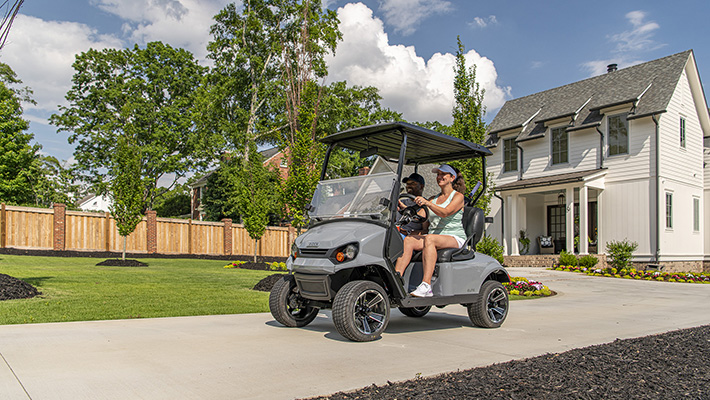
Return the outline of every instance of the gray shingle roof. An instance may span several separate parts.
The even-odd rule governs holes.
[[[543,137],[545,132],[544,122],[559,118],[576,116],[573,124],[568,130],[572,131],[599,125],[604,116],[598,110],[615,105],[636,102],[635,117],[641,117],[665,111],[692,50],[680,53],[587,79],[506,102],[488,127],[489,137],[486,146],[495,146],[498,140],[497,134],[504,131],[523,127],[524,123],[530,120],[516,140],[523,141]]]

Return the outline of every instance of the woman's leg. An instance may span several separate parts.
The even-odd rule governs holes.
[[[395,268],[398,273],[403,276],[406,269],[410,262],[412,257],[413,251],[417,250],[422,250],[424,245],[424,236],[420,235],[411,235],[404,238],[404,242],[403,253],[397,260]]]
[[[423,270],[423,281],[430,285],[435,267],[437,255],[437,249],[450,248],[457,248],[459,247],[458,243],[454,237],[449,235],[445,235],[429,234],[424,237],[424,244],[422,252]]]

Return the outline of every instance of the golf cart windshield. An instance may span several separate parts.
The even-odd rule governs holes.
[[[311,204],[309,216],[312,220],[319,220],[342,217],[356,217],[374,219],[386,219],[389,212],[388,207],[393,188],[397,180],[397,174],[390,172],[328,180],[320,181],[317,186]]]

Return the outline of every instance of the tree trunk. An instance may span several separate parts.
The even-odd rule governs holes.
[[[257,261],[257,250],[258,242],[255,238],[254,243],[254,251],[253,262],[256,263]]]
[[[127,241],[127,236],[124,236],[123,239],[124,239],[123,243],[123,247],[122,260],[126,261],[125,260],[126,253]]]

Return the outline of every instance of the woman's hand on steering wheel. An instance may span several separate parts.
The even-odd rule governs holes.
[[[425,201],[427,200],[420,196],[416,197],[408,193],[402,193],[399,197],[400,200],[404,199],[409,200],[405,202],[399,201],[407,207],[399,211],[403,215],[407,215],[411,213],[410,217],[414,222],[422,223],[429,219],[429,211],[427,207],[422,204],[418,204],[417,200],[421,199]],[[419,215],[419,210],[424,209],[425,216]],[[414,204],[407,206],[406,202],[407,203],[414,203]]]

